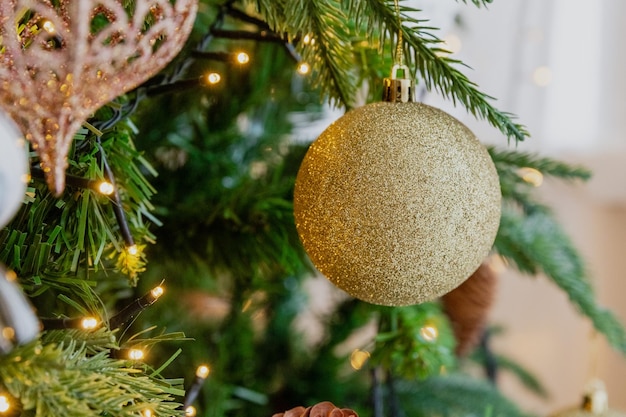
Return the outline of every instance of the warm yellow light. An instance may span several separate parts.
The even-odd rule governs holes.
[[[210,372],[210,368],[206,365],[202,365],[198,367],[196,371],[196,376],[200,378],[205,379],[207,378]]]
[[[420,334],[423,339],[429,342],[432,342],[436,340],[438,336],[438,330],[435,326],[431,325],[426,325],[420,329]]]
[[[461,40],[457,35],[453,34],[448,34],[444,39],[445,47],[449,52],[454,53],[459,53],[462,48],[462,44]]]
[[[4,413],[10,410],[11,406],[9,401],[7,397],[4,395],[0,395],[0,413]]]
[[[220,74],[213,72],[208,74],[207,74],[205,78],[206,78],[206,82],[209,84],[214,85],[220,82],[221,78]]]
[[[98,321],[96,318],[92,317],[85,317],[81,322],[81,327],[86,330],[91,330],[95,329],[98,325]]]
[[[350,363],[353,369],[357,370],[361,369],[370,356],[369,352],[357,349],[355,349],[351,354],[350,359]]]
[[[9,340],[13,340],[15,336],[15,330],[11,327],[3,327],[1,333],[3,338]]]
[[[56,29],[54,24],[51,21],[45,20],[42,26],[45,31],[52,35],[56,33]]]
[[[144,358],[144,354],[143,350],[139,349],[131,349],[128,353],[128,355],[129,359],[138,361]]]
[[[246,64],[249,62],[250,58],[248,54],[244,52],[240,52],[236,55],[236,59],[239,64]]]
[[[197,411],[195,407],[190,405],[185,410],[185,416],[193,417],[197,415]]]
[[[156,300],[164,294],[164,288],[160,286],[158,286],[151,290],[151,294]]]
[[[134,256],[138,254],[138,249],[137,245],[134,245],[127,247],[127,251],[129,255]]]
[[[543,181],[543,174],[539,170],[532,168],[528,167],[524,167],[519,169],[518,174],[524,181],[536,187],[542,186]]]
[[[303,39],[303,43],[308,45],[313,43],[313,39],[309,34],[305,35]]]
[[[114,191],[114,187],[112,183],[105,181],[103,181],[98,184],[98,190],[101,194],[106,195],[111,195]]]
[[[297,72],[302,75],[305,75],[309,73],[311,69],[310,65],[308,63],[304,62],[303,62],[298,65]]]
[[[534,82],[537,86],[544,87],[550,84],[552,80],[552,71],[547,66],[542,66],[535,69],[532,77]]]
[[[10,270],[6,271],[5,272],[5,276],[7,280],[13,282],[17,280],[17,275],[14,271]]]
[[[155,416],[154,412],[150,409],[146,409],[142,412],[142,416],[145,417],[153,417]]]

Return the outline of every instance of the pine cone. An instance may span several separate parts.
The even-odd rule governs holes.
[[[330,402],[326,401],[307,408],[301,406],[293,408],[283,413],[274,414],[272,417],[358,417],[358,414],[354,411],[350,409],[340,409]]]
[[[457,342],[456,352],[458,356],[463,356],[469,353],[477,344],[486,324],[488,314],[495,297],[497,276],[487,264],[482,264],[464,283],[449,293],[444,295],[441,300],[446,314],[450,319]]]

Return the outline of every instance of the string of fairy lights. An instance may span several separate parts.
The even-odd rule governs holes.
[[[301,75],[309,74],[311,70],[310,64],[302,61],[292,42],[272,31],[266,23],[239,10],[233,6],[234,0],[229,0],[220,9],[212,25],[193,51],[175,67],[171,74],[154,84],[147,83],[130,94],[131,100],[113,109],[114,115],[108,120],[86,125],[97,137],[98,157],[104,168],[104,179],[93,179],[66,175],[67,186],[88,190],[112,199],[117,223],[125,244],[127,255],[140,256],[139,250],[134,241],[123,210],[114,175],[106,159],[106,155],[99,142],[103,130],[111,127],[133,113],[141,99],[167,93],[172,93],[199,86],[208,87],[214,86],[223,81],[223,75],[217,70],[208,70],[198,78],[184,79],[186,71],[195,60],[219,61],[227,64],[241,66],[249,65],[252,57],[246,52],[241,50],[233,52],[206,51],[213,38],[281,43],[296,65],[295,71]],[[161,284],[126,306],[105,323],[102,319],[92,316],[73,318],[40,318],[43,330],[82,329],[86,331],[95,331],[105,325],[110,329],[127,328],[141,312],[155,303],[166,292]],[[184,416],[197,416],[197,410],[193,404],[197,398],[210,373],[209,365],[202,364],[195,370],[195,376],[186,393],[183,403]],[[349,357],[350,365],[354,370],[360,370],[370,358],[370,351],[355,348]],[[142,361],[147,357],[144,350],[140,345],[114,353],[119,357],[134,362]],[[257,27],[257,31],[228,30],[222,29],[226,16]],[[537,187],[541,185],[543,178],[541,172],[531,168],[522,168],[519,174],[525,181]],[[419,334],[424,341],[434,343],[438,338],[438,328],[429,323],[420,329]],[[0,415],[12,415],[14,408],[10,395],[0,391]],[[56,30],[52,22],[44,20],[39,24],[51,37],[51,48],[58,44]],[[45,181],[43,170],[33,165],[30,171],[31,178],[38,181]],[[293,41],[308,45],[314,45],[315,39],[309,35]],[[140,413],[144,417],[152,417],[156,415],[153,409],[147,408]],[[4,328],[3,333],[11,330]]]
[[[141,256],[139,248],[135,243],[123,210],[114,174],[108,163],[105,152],[100,143],[103,131],[110,128],[133,113],[141,100],[161,94],[172,93],[197,87],[212,87],[223,81],[223,74],[216,70],[208,70],[199,77],[188,79],[183,78],[191,65],[195,60],[218,61],[230,65],[245,66],[251,64],[251,57],[246,51],[240,50],[234,52],[206,51],[213,39],[248,40],[262,42],[272,42],[282,45],[295,64],[295,71],[302,76],[311,73],[311,66],[304,62],[291,41],[272,31],[266,22],[249,15],[233,6],[234,0],[228,0],[220,8],[214,22],[192,52],[175,67],[171,73],[152,85],[150,81],[128,94],[130,100],[122,105],[112,108],[113,116],[108,120],[91,123],[85,121],[85,127],[96,135],[97,158],[103,167],[104,179],[85,178],[73,175],[66,175],[66,184],[71,187],[91,191],[111,199],[113,208],[120,233],[124,241],[126,253],[131,256]],[[162,284],[136,299],[118,312],[107,321],[91,316],[72,318],[40,318],[42,331],[78,329],[85,331],[96,331],[104,326],[112,330],[128,328],[140,313],[155,303],[164,294],[165,290]],[[203,364],[197,367],[194,378],[186,392],[183,403],[184,416],[197,416],[197,409],[193,405],[210,373],[209,365]],[[63,47],[53,21],[42,19],[37,26],[49,35],[48,47],[53,49]],[[111,353],[117,357],[134,362],[142,361],[147,357],[141,345]],[[8,393],[0,391],[0,416],[13,415],[18,408]],[[226,16],[256,27],[257,31],[222,29]],[[45,181],[44,171],[34,163],[30,168],[30,179],[36,181]],[[305,45],[313,45],[316,41],[309,34],[292,42],[302,42]],[[154,409],[147,408],[141,412],[141,417],[151,417],[156,416]],[[363,364],[370,353],[366,353],[361,361]],[[9,332],[12,328],[6,327],[1,331]]]

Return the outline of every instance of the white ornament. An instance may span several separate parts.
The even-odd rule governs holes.
[[[36,316],[32,307],[18,286],[15,282],[15,274],[7,271],[0,265],[0,354],[7,354],[17,345],[21,345],[29,342],[35,339],[38,335],[40,331],[40,324]]]
[[[6,225],[22,204],[25,196],[26,183],[28,182],[28,157],[26,149],[26,142],[23,137],[18,128],[8,116],[0,111],[0,228]]]

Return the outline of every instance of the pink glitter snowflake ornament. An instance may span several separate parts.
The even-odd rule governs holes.
[[[122,94],[136,87],[160,71],[180,51],[192,28],[197,8],[197,0],[176,0],[175,4],[167,0],[137,0],[133,2],[118,0],[60,0],[55,7],[50,0],[1,0],[0,6],[0,105],[16,122],[39,156],[49,189],[58,197],[64,189],[68,154],[72,140],[82,123],[100,107]],[[125,9],[122,3],[134,3],[130,10]]]

